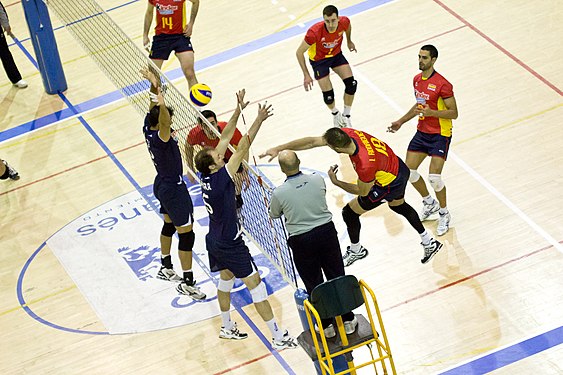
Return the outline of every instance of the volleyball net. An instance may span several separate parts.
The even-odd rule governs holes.
[[[95,62],[104,74],[124,96],[140,115],[143,119],[148,111],[149,95],[149,83],[141,77],[140,70],[148,67],[159,74],[165,93],[166,104],[174,109],[172,126],[175,130],[184,161],[188,169],[193,163],[186,160],[189,154],[197,155],[197,146],[191,153],[185,152],[189,131],[198,126],[198,119],[218,135],[218,132],[156,66],[148,57],[146,52],[134,43],[125,33],[94,0],[49,0],[46,5],[55,14],[78,43]],[[296,275],[291,254],[287,244],[287,235],[283,222],[279,219],[273,220],[269,218],[267,206],[271,198],[272,188],[258,168],[245,164],[249,176],[237,173],[237,178],[244,178],[244,181],[235,181],[236,184],[243,185],[242,192],[244,203],[242,207],[243,226],[247,235],[278,270],[286,282],[296,288],[297,284]],[[194,170],[187,172],[195,175]],[[142,14],[139,19],[142,22]]]

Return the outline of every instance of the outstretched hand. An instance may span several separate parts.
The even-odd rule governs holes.
[[[140,71],[141,75],[151,83],[154,87],[158,87],[159,86],[159,82],[156,76],[152,71],[147,68],[142,68]]]
[[[276,157],[277,157],[280,151],[278,150],[274,147],[267,150],[261,154],[260,153],[259,158],[263,158],[267,156],[269,156],[268,162],[270,162]]]
[[[251,102],[247,101],[245,102],[244,100],[245,92],[246,94],[245,89],[241,89],[243,90],[239,90],[236,95],[237,97],[237,101],[240,111],[244,110],[248,105]]]
[[[273,116],[273,108],[272,104],[268,104],[267,101],[263,104],[259,104],[257,119],[264,121],[268,118],[272,116]]]

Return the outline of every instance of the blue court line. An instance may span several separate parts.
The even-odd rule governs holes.
[[[269,35],[200,60],[196,60],[195,65],[196,72],[215,66],[226,61],[231,60],[258,50],[273,44],[304,33],[309,26],[321,20],[321,17],[305,23],[305,28],[297,26]],[[58,121],[67,119],[77,115],[72,110],[64,109],[33,120],[7,130],[0,133],[0,142],[19,136],[26,133],[52,124]],[[122,93],[118,90],[112,92],[76,105],[75,106],[79,113],[94,109],[104,105],[112,103],[123,98]],[[367,0],[363,2],[341,10],[339,14],[350,16],[358,14],[385,4],[395,0]],[[182,69],[178,68],[166,73],[168,79],[172,81],[183,77]],[[19,47],[24,51],[24,47],[20,43],[16,41]],[[112,9],[127,5],[135,1],[132,1]]]
[[[481,374],[489,372],[513,363],[563,343],[563,326],[547,332],[482,357],[447,371],[441,374]],[[75,106],[73,106],[63,94],[58,94],[69,108],[0,133],[0,142],[31,130],[45,126],[62,119],[78,115],[84,111],[122,98],[120,91],[115,91]],[[303,33],[305,28],[296,26],[256,40],[206,58],[196,63],[196,71],[211,67],[220,63],[252,52]],[[79,116],[78,118],[95,140],[99,144],[127,178],[145,199],[150,202],[137,183],[83,118]],[[26,312],[35,319],[55,328],[75,332],[75,330],[68,329],[45,321],[32,312],[26,305],[20,290],[24,272],[35,255],[45,246],[44,242],[26,263],[18,281],[18,299]],[[350,16],[376,7],[392,1],[393,0],[368,0],[342,10],[341,14]],[[269,342],[240,307],[236,307],[239,313],[268,348]],[[288,373],[294,374],[290,367],[276,351],[272,350],[273,354]],[[170,80],[174,80],[183,76],[181,69],[176,69],[167,74]],[[20,43],[16,42],[37,68],[36,62]],[[81,333],[102,334],[108,334],[105,332],[98,332],[76,331]],[[321,18],[305,23],[306,27],[320,20]],[[7,133],[11,137],[6,137]]]
[[[563,327],[559,327],[552,330],[497,351],[471,361],[467,363],[441,373],[441,375],[480,374],[485,374],[554,347],[563,343]]]

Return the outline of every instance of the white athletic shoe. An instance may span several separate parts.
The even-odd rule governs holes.
[[[432,203],[428,204],[424,203],[424,200],[423,203],[423,209],[421,213],[419,213],[419,217],[421,221],[423,221],[428,220],[430,216],[439,211],[440,208],[439,203],[437,200],[433,199]]]
[[[292,336],[290,336],[287,330],[286,330],[283,336],[280,340],[276,340],[274,337],[272,340],[272,346],[275,350],[280,351],[286,349],[294,349],[298,347],[299,345],[296,338]]]
[[[3,163],[8,171],[8,177],[12,180],[19,180],[20,177],[18,172],[7,163],[8,162],[4,160]]]
[[[28,83],[24,80],[22,79],[17,82],[13,84],[16,87],[21,89],[26,88],[28,87]]]
[[[206,298],[206,296],[195,284],[195,280],[192,285],[189,285],[185,282],[181,282],[176,288],[177,291],[181,294],[187,295],[193,299],[194,300],[202,300]]]
[[[449,229],[449,225],[451,220],[451,216],[449,212],[444,214],[439,214],[438,224],[437,229],[437,235],[440,236],[444,235]]]
[[[352,128],[351,119],[350,115],[343,115],[342,117],[342,121],[340,127],[343,128]]]
[[[426,245],[422,244],[422,245],[424,249],[424,255],[422,259],[421,258],[421,263],[425,264],[430,261],[435,254],[443,247],[443,244],[438,241],[434,239],[432,239],[429,244]]]
[[[343,119],[341,112],[337,112],[336,114],[333,114],[333,127],[341,128],[344,120]]]
[[[348,246],[346,252],[343,257],[344,264],[345,268],[351,265],[356,261],[365,258],[368,254],[368,250],[362,246],[361,245],[360,250],[356,251],[352,251],[350,247],[351,246]]]
[[[358,324],[357,317],[356,319],[355,315],[352,321],[345,321],[344,324],[345,333],[348,335],[354,333]]]
[[[161,267],[157,274],[157,278],[161,280],[164,280],[177,282],[182,281],[182,278],[178,275],[176,273],[173,269],[169,269],[164,267]]]
[[[336,336],[336,333],[335,328],[333,324],[329,324],[326,328],[323,329],[325,337],[328,339],[332,338]],[[315,330],[318,334],[319,333],[319,329],[318,326],[315,326]]]
[[[230,330],[228,330],[221,326],[221,330],[218,338],[225,339],[240,340],[245,339],[248,337],[248,333],[243,333],[239,331],[235,322]]]

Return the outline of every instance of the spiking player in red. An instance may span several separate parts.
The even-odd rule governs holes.
[[[336,152],[348,155],[358,176],[356,185],[339,180],[336,176],[338,166],[332,166],[328,173],[332,183],[346,191],[357,196],[348,203],[342,210],[342,214],[351,242],[344,256],[344,263],[347,267],[357,260],[367,257],[368,251],[360,243],[360,216],[365,213],[387,202],[391,210],[406,218],[411,225],[420,235],[424,252],[421,262],[426,264],[443,246],[426,231],[416,212],[404,199],[404,195],[409,175],[409,169],[387,144],[369,134],[359,130],[348,128],[330,128],[320,137],[307,137],[299,139],[271,148],[260,156],[269,155],[271,160],[284,150],[304,150],[323,146],[327,146]]]
[[[304,76],[304,87],[306,91],[312,89],[313,81],[305,62],[304,53],[308,52],[309,61],[313,69],[314,77],[318,82],[325,103],[333,115],[334,126],[343,127],[351,127],[350,112],[357,86],[357,82],[354,78],[348,62],[342,53],[341,48],[345,33],[348,48],[351,52],[356,50],[355,45],[351,39],[351,24],[348,17],[338,15],[338,9],[332,5],[323,8],[323,15],[324,21],[315,24],[308,30],[304,39],[296,52],[296,56]],[[333,87],[329,75],[331,68],[343,80],[345,88],[343,113],[341,115],[335,104]]]
[[[410,170],[410,181],[423,198],[423,209],[420,215],[422,221],[426,220],[438,210],[439,214],[437,229],[437,236],[445,234],[449,229],[451,217],[447,208],[446,189],[441,174],[447,157],[452,136],[452,120],[458,118],[458,112],[452,84],[432,68],[438,56],[438,50],[432,45],[426,45],[421,48],[418,56],[420,73],[415,76],[413,80],[414,90],[417,103],[403,116],[388,127],[388,131],[393,133],[400,129],[403,124],[418,115],[418,122],[417,131],[409,145],[406,158],[406,164]],[[436,195],[438,201],[431,197],[426,185],[417,170],[427,155],[431,157],[428,180]]]
[[[186,0],[148,0],[147,10],[145,14],[143,32],[143,45],[149,52],[149,56],[154,63],[161,68],[165,59],[166,61],[173,50],[180,63],[181,67],[190,87],[198,82],[195,74],[194,65],[194,52],[191,41],[191,37],[195,20],[199,9],[199,0],[188,0],[192,3],[189,21],[186,25],[186,9],[185,4]],[[154,14],[156,8],[156,21],[155,34],[153,38],[152,47],[148,37]]]

